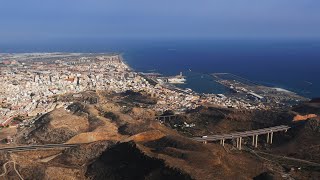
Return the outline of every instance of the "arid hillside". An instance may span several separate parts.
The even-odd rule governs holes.
[[[295,166],[289,166],[272,161],[251,152],[248,143],[244,143],[249,149],[238,150],[234,147],[233,142],[229,142],[223,147],[218,142],[205,144],[194,141],[190,137],[255,129],[284,124],[294,127],[285,134],[277,134],[273,145],[266,145],[265,140],[260,141],[258,150],[270,153],[275,153],[319,163],[319,157],[317,153],[317,140],[320,133],[317,128],[316,121],[293,122],[293,117],[300,112],[289,111],[240,111],[229,109],[222,109],[210,107],[203,107],[180,115],[168,122],[163,124],[155,118],[155,112],[146,107],[149,102],[141,101],[137,104],[125,101],[131,93],[125,97],[121,95],[100,96],[99,103],[93,104],[88,104],[71,100],[75,102],[66,108],[57,109],[45,115],[37,121],[33,127],[18,131],[16,145],[63,143],[68,144],[79,144],[75,147],[15,152],[0,152],[0,164],[4,165],[7,161],[13,163],[6,165],[6,173],[0,177],[6,179],[13,179],[18,178],[18,172],[25,179],[145,179],[149,180],[168,179],[250,179],[268,176],[276,179],[280,179],[285,176],[302,178],[307,177],[316,177],[320,174],[314,169],[303,169],[299,171],[291,171],[290,168]],[[195,123],[194,127],[186,127],[185,123],[190,124]],[[133,94],[134,97],[139,99],[139,94]],[[16,166],[17,171],[14,170],[13,161]],[[311,144],[315,146],[311,149]]]

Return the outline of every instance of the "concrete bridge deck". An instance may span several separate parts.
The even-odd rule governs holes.
[[[166,120],[170,121],[173,119],[176,119],[177,117],[177,115],[173,114],[175,115],[167,115],[155,116],[155,119],[161,121],[166,122],[164,121],[168,121]]]
[[[157,120],[157,118],[165,118],[169,117],[167,118],[172,117],[176,117],[178,115],[173,114],[175,115],[165,115],[155,116]]]
[[[224,141],[230,139],[237,139],[237,148],[241,149],[241,146],[242,138],[248,137],[252,137],[252,146],[253,144],[256,148],[257,146],[258,136],[266,134],[267,136],[267,143],[268,143],[272,144],[273,138],[273,133],[283,131],[287,132],[286,131],[291,128],[290,127],[285,125],[280,125],[282,126],[278,126],[260,129],[248,131],[231,133],[230,134],[212,135],[204,136],[200,137],[196,137],[192,138],[194,140],[199,142],[208,143],[206,142],[220,141],[221,144],[224,145]]]

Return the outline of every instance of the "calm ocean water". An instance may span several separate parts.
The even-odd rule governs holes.
[[[290,90],[307,97],[320,97],[320,41],[304,40],[201,40],[114,40],[110,41],[106,40],[83,40],[79,41],[72,40],[68,41],[57,41],[49,43],[19,44],[11,44],[0,45],[0,52],[107,52],[121,52],[128,64],[138,71],[151,72],[159,72],[165,75],[174,75],[183,72],[187,77],[187,83],[181,87],[188,87],[198,92],[211,93],[224,93],[226,89],[213,81],[207,74],[209,73],[224,72],[232,73],[264,85],[283,88]]]

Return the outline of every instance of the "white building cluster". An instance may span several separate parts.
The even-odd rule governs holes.
[[[60,59],[52,62],[40,61],[25,63],[18,63],[18,65],[1,66],[0,81],[1,85],[0,90],[0,123],[19,115],[25,115],[32,116],[51,111],[58,105],[53,97],[64,94],[71,93],[77,93],[89,90],[97,90],[114,92],[119,93],[129,90],[146,92],[159,100],[154,109],[160,111],[171,110],[182,111],[189,108],[194,108],[198,106],[199,96],[173,91],[158,85],[154,86],[150,84],[147,80],[135,72],[131,71],[129,67],[121,61],[120,56],[116,55],[83,57],[78,59],[66,60]]]
[[[154,110],[161,112],[168,110],[172,110],[178,112],[182,112],[189,109],[193,109],[203,104],[213,104],[225,107],[241,108],[252,109],[261,107],[251,105],[242,100],[214,94],[200,95],[196,93],[169,88],[162,84],[152,85],[141,75],[133,71],[121,60],[121,56],[117,55],[95,54],[86,55],[71,53],[64,55],[60,53],[55,53],[51,54],[21,54],[11,57],[12,60],[1,60],[0,65],[0,123],[5,124],[11,121],[13,117],[20,115],[37,116],[35,115],[51,111],[57,107],[63,106],[63,104],[57,102],[55,98],[58,95],[83,92],[89,90],[96,90],[120,93],[128,90],[132,90],[137,92],[141,91],[145,92],[158,100],[156,105],[153,106]],[[1,58],[10,58],[9,54]]]

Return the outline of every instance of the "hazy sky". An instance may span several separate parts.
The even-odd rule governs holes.
[[[0,41],[4,42],[29,41],[45,40],[55,38],[97,38],[120,37],[163,37],[174,38],[172,37],[185,38],[190,37],[194,38],[225,37],[229,38],[240,37],[293,37],[297,38],[310,37],[320,37],[320,0],[112,0],[0,0]]]

